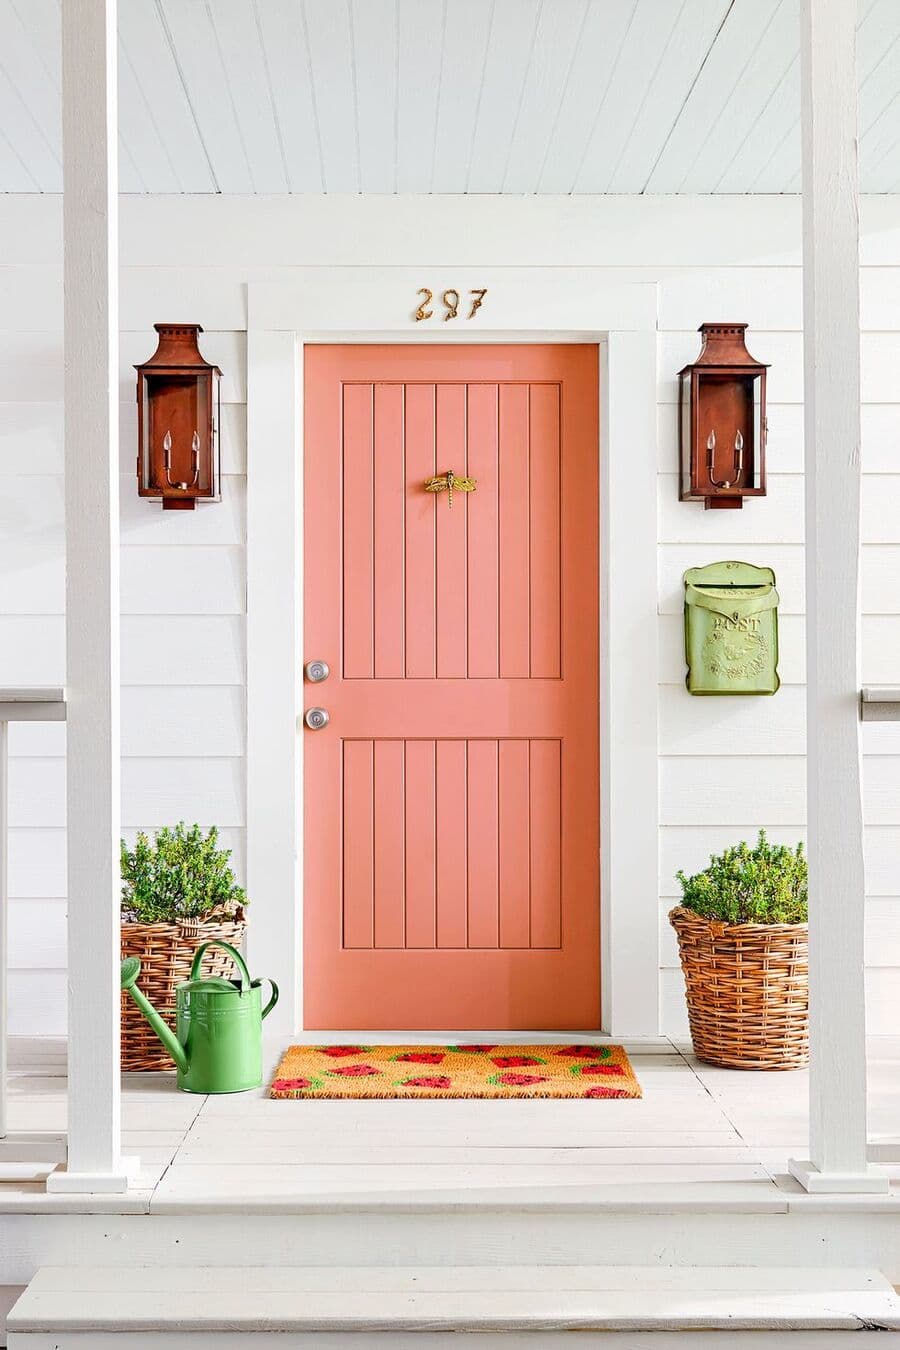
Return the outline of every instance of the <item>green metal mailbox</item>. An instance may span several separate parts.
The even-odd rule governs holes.
[[[690,569],[684,573],[685,599],[685,651],[688,692],[697,695],[772,695],[779,689],[777,611],[779,600],[772,569],[736,561],[727,561]]]

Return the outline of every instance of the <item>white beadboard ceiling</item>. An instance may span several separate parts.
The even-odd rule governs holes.
[[[121,188],[130,193],[778,193],[799,191],[798,0],[119,0]],[[59,0],[0,0],[0,191],[61,191]],[[900,191],[900,0],[859,0],[859,54],[861,189],[870,192]]]

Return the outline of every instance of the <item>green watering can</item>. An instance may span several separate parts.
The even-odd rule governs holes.
[[[239,1092],[262,1085],[262,1022],[278,1001],[278,987],[269,979],[272,994],[264,1009],[261,1004],[261,981],[252,981],[242,955],[227,942],[212,940],[199,945],[194,955],[189,979],[176,987],[176,1035],[137,986],[141,963],[135,956],[124,959],[121,966],[121,987],[127,990],[176,1063],[178,1089],[203,1094]],[[203,953],[214,945],[229,952],[240,973],[239,981],[216,976],[202,978],[199,973]]]

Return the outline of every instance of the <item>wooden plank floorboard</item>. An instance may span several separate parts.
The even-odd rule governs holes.
[[[649,1293],[711,1293],[746,1291],[826,1293],[845,1288],[890,1291],[889,1281],[866,1268],[766,1267],[751,1270],[739,1267],[631,1266],[497,1266],[460,1266],[387,1267],[383,1266],[315,1267],[203,1267],[203,1293],[214,1295],[247,1280],[255,1293],[340,1290],[356,1292],[454,1290],[518,1290],[538,1285],[545,1290],[621,1290],[634,1286]],[[122,1292],[173,1293],[197,1292],[198,1268],[170,1267],[44,1267],[33,1280],[32,1291]]]
[[[226,1182],[232,1193],[269,1194],[283,1189],[301,1194],[314,1188],[381,1189],[413,1188],[418,1190],[471,1188],[616,1185],[644,1182],[674,1184],[684,1181],[731,1181],[764,1180],[767,1174],[759,1164],[723,1163],[694,1164],[686,1168],[680,1162],[581,1164],[574,1176],[572,1168],[539,1164],[469,1163],[460,1165],[387,1163],[383,1164],[233,1164],[226,1167],[218,1160],[209,1164],[182,1163],[179,1158],[168,1170],[158,1190],[175,1189],[182,1193],[191,1190],[214,1193]]]
[[[180,1169],[188,1165],[237,1166],[251,1164],[282,1165],[287,1164],[355,1166],[441,1166],[464,1167],[470,1165],[579,1168],[595,1166],[664,1166],[751,1165],[759,1161],[749,1147],[741,1145],[702,1147],[640,1146],[580,1147],[484,1147],[477,1149],[456,1146],[408,1145],[405,1140],[374,1146],[368,1143],[350,1144],[342,1140],[312,1143],[300,1140],[285,1144],[235,1138],[227,1144],[218,1139],[214,1147],[187,1141],[178,1151],[176,1167]]]
[[[392,1271],[339,1269],[313,1271],[234,1269],[214,1271],[196,1267],[165,1283],[166,1272],[101,1270],[40,1270],[10,1317],[13,1332],[120,1331],[293,1331],[441,1331],[541,1329],[682,1330],[742,1329],[900,1327],[900,1301],[885,1280],[874,1271],[740,1270],[707,1269],[646,1271],[633,1268],[423,1268]]]
[[[255,1131],[249,1141],[245,1131],[210,1129],[201,1125],[187,1132],[181,1154],[194,1149],[223,1156],[245,1147],[260,1150],[265,1158],[272,1156],[272,1150],[291,1152],[298,1148],[340,1152],[371,1149],[424,1148],[430,1149],[501,1150],[520,1148],[561,1150],[604,1149],[614,1148],[691,1150],[743,1146],[743,1142],[734,1129],[699,1131],[673,1131],[663,1134],[657,1131],[586,1131],[533,1127],[526,1133],[518,1133],[510,1140],[508,1132],[442,1129],[409,1129],[402,1131],[341,1131],[313,1129]]]

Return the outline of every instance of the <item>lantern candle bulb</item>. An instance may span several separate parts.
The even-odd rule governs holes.
[[[717,441],[715,430],[710,431],[706,444],[708,453],[707,471],[710,483],[716,488],[727,489],[740,482],[743,470],[744,437],[739,429],[736,433],[734,443],[735,458],[734,463],[734,479],[720,482],[715,478],[714,472]]]
[[[736,454],[735,482],[739,482],[742,476],[743,468],[744,437],[739,429],[735,436],[734,446]]]
[[[171,475],[171,465],[172,437],[169,429],[163,438],[164,466],[166,481],[169,486],[185,491],[197,484],[199,476],[199,463],[200,441],[198,431],[194,431],[192,439],[192,459],[193,475],[191,483],[185,481],[179,482],[173,482]]]
[[[708,463],[708,476],[711,483],[715,483],[714,474],[714,459],[717,442],[715,430],[712,428],[707,439]]]

